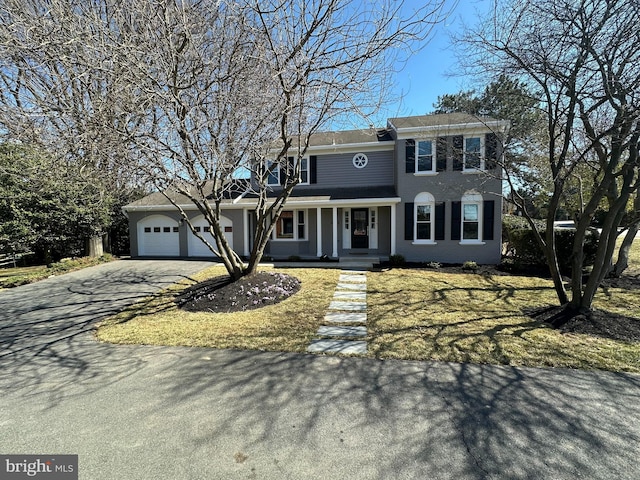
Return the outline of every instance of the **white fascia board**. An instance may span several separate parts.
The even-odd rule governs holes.
[[[433,137],[439,135],[445,135],[453,133],[465,133],[474,134],[481,133],[498,132],[502,133],[507,131],[510,126],[510,122],[501,120],[493,120],[484,122],[480,121],[461,124],[428,126],[398,128],[396,129],[398,140],[422,136],[429,137]]]
[[[164,205],[148,205],[126,206],[121,209],[125,212],[141,212],[174,211],[178,209],[172,204],[166,204]],[[226,200],[221,203],[221,206],[226,209],[239,209],[246,205],[241,204]],[[195,211],[199,209],[192,203],[190,204],[183,204],[178,206],[185,211]]]
[[[316,152],[323,153],[351,153],[377,151],[392,151],[395,146],[395,140],[388,141],[373,143],[359,143],[335,145],[330,145],[310,146],[307,151],[307,154],[312,154]]]
[[[286,203],[286,207],[297,208],[317,208],[351,206],[365,206],[369,207],[376,206],[388,206],[392,204],[397,204],[402,201],[400,197],[348,199],[340,199],[332,200],[327,197],[323,198],[303,199],[295,199],[289,198]],[[146,206],[139,206],[123,207],[123,211],[128,212],[147,212],[170,211],[176,210],[173,205],[148,205]],[[227,210],[249,208],[255,207],[257,201],[250,199],[243,199],[239,202],[235,203],[222,202],[221,208]],[[197,207],[192,204],[179,205],[185,211],[196,211]]]
[[[285,205],[285,208],[306,208],[356,206],[387,206],[391,204],[399,204],[402,200],[398,197],[390,197],[386,198],[346,199],[340,199],[332,200],[327,198],[325,199],[288,199]],[[244,203],[243,201],[244,206],[249,208],[256,203]]]
[[[303,157],[307,157],[318,153],[324,154],[337,153],[352,153],[378,151],[393,151],[395,146],[396,141],[393,140],[389,141],[377,142],[375,143],[369,142],[345,144],[309,146]],[[279,153],[279,149],[270,151],[274,154]],[[291,150],[288,154],[295,155]]]

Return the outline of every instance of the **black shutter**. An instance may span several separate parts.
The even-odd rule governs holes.
[[[435,204],[435,240],[445,240],[445,202],[439,202]]]
[[[405,203],[405,240],[414,240],[414,203],[412,202],[410,203]]]
[[[312,184],[316,184],[317,182],[317,156],[310,156],[309,159],[309,183]]]
[[[447,163],[447,137],[438,137],[436,145],[436,171],[439,172],[446,171]]]
[[[407,139],[405,142],[405,160],[406,164],[405,173],[415,173],[415,140],[411,139]]]
[[[461,201],[453,201],[452,204],[451,227],[451,240],[461,240]]]
[[[497,161],[498,139],[497,135],[494,133],[487,133],[485,136],[485,166],[487,170],[494,170],[497,166]]]
[[[487,200],[483,202],[483,240],[494,240],[494,216],[495,200]]]
[[[463,135],[458,136],[453,136],[452,146],[453,150],[452,154],[453,160],[453,171],[463,171]]]

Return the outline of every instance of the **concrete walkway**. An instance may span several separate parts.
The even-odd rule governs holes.
[[[321,326],[317,332],[317,338],[312,341],[307,350],[311,353],[347,354],[362,355],[367,353],[367,344],[365,339],[367,335],[366,323],[367,319],[367,304],[366,271],[348,270],[343,270],[340,275],[333,299],[324,318],[326,325]]]

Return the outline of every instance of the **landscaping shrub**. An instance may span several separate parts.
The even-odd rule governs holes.
[[[465,261],[462,266],[463,271],[464,270],[468,270],[473,271],[475,272],[478,268],[478,264],[474,261]]]
[[[392,266],[403,266],[406,264],[405,257],[402,255],[398,254],[394,254],[389,257],[389,261]]]
[[[532,229],[524,229],[516,229],[510,232],[509,245],[509,249],[513,259],[514,264],[519,267],[531,266],[538,267],[548,265],[542,251],[536,240]],[[564,274],[571,274],[572,253],[572,249],[575,236],[575,230],[555,230],[556,248],[560,271]],[[583,247],[584,257],[584,267],[588,267],[593,265],[595,259],[599,237],[599,233],[595,230],[588,230],[585,237],[585,242]],[[541,235],[545,235],[545,231],[541,231]]]

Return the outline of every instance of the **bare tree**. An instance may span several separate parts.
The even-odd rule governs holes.
[[[16,0],[5,0],[0,8],[2,26],[0,79],[3,83],[2,103],[10,108],[1,120],[17,138],[32,138],[59,148],[66,154],[87,157],[94,166],[113,160],[115,165],[134,165],[172,201],[193,233],[221,258],[233,280],[254,272],[291,191],[299,183],[302,159],[308,147],[310,135],[343,119],[373,116],[389,97],[387,89],[397,61],[425,43],[433,25],[443,19],[443,0],[431,0],[418,10],[409,11],[400,0],[354,3],[347,0],[242,0],[234,1],[158,0],[153,2],[30,0],[27,5]],[[220,219],[224,201],[240,193],[256,196],[256,225],[250,258],[246,264],[226,241]],[[177,198],[185,195],[207,219],[216,245],[210,244],[193,226]],[[268,179],[278,170],[283,188],[272,197]]]
[[[540,91],[542,108],[546,119],[546,158],[553,187],[549,201],[545,232],[540,232],[530,217],[531,226],[546,255],[559,301],[571,310],[589,310],[596,292],[610,266],[621,219],[632,196],[639,188],[638,138],[640,134],[640,34],[635,21],[640,14],[640,4],[634,0],[582,0],[577,2],[561,0],[543,0],[535,2],[495,1],[491,20],[464,37],[479,67],[488,71],[505,73],[525,81],[530,87]],[[559,271],[554,238],[554,219],[567,184],[578,169],[590,171],[594,181],[593,189],[584,199],[584,208],[576,213],[576,232],[572,255],[572,278],[569,296]],[[583,244],[596,210],[603,201],[607,206],[594,268],[583,282]],[[523,170],[505,165],[512,196],[526,212],[523,198],[518,198],[517,191]]]
[[[133,184],[133,153],[129,139],[118,134],[122,130],[121,123],[128,120],[119,113],[127,109],[134,98],[130,87],[119,81],[122,66],[114,62],[102,46],[111,41],[113,32],[95,28],[95,24],[108,24],[111,20],[111,11],[108,5],[98,2],[19,0],[3,0],[0,4],[0,134],[7,140],[37,146],[64,164],[75,165],[78,171],[94,184],[98,182],[105,205],[113,201],[112,192],[124,190]],[[101,234],[107,225],[98,222],[94,227],[96,235],[89,244],[89,249],[97,254],[102,252]]]

